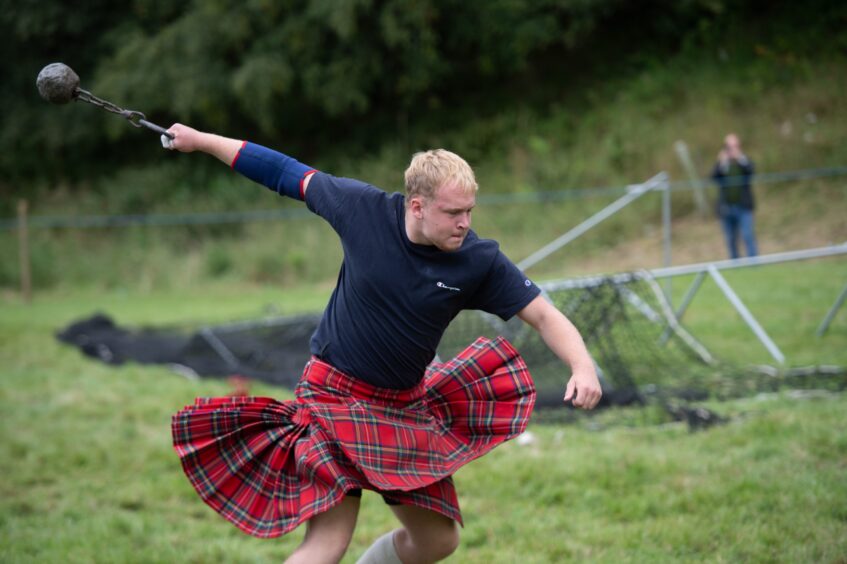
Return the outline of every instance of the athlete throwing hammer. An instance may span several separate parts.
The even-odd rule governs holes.
[[[505,339],[479,339],[447,364],[432,364],[440,338],[452,319],[463,309],[480,309],[508,319],[516,314],[538,332],[548,346],[572,371],[563,399],[588,410],[598,403],[602,391],[580,333],[500,251],[497,242],[480,238],[469,228],[478,186],[470,166],[459,156],[441,149],[415,154],[405,174],[406,194],[389,194],[360,181],[330,176],[266,147],[201,132],[177,123],[168,130],[175,137],[165,145],[178,151],[209,153],[249,178],[285,196],[302,200],[337,231],[345,254],[336,285],[310,346],[312,354],[295,392],[296,400],[279,402],[270,398],[199,398],[172,418],[173,441],[187,476],[205,502],[245,532],[260,537],[279,537],[307,521],[305,538],[287,562],[337,562],[344,555],[353,534],[363,488],[381,494],[402,525],[378,539],[358,561],[364,563],[418,563],[438,561],[458,547],[461,516],[452,477],[458,468],[524,431],[535,400],[535,389],[523,359]]]

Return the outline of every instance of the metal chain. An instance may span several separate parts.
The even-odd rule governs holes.
[[[143,127],[139,120],[146,120],[146,116],[141,112],[123,109],[109,101],[100,98],[85,90],[77,88],[77,92],[76,99],[83,101],[102,108],[110,112],[115,113],[124,117],[135,127]]]

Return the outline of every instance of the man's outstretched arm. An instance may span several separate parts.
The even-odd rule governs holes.
[[[573,400],[573,405],[585,409],[593,409],[602,397],[602,392],[593,361],[579,332],[569,319],[542,296],[538,296],[517,314],[518,316],[536,330],[550,349],[564,362],[570,366],[572,375],[567,384],[564,401]]]
[[[210,133],[202,132],[181,124],[175,124],[167,130],[173,135],[170,148],[187,153],[198,151],[212,155],[237,171],[279,193],[301,200],[305,199],[305,193],[314,170],[285,155],[258,145],[249,144],[245,141],[233,139]]]

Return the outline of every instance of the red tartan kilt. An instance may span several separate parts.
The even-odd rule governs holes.
[[[464,465],[524,431],[535,401],[535,389],[524,361],[508,341],[500,337],[492,341],[481,337],[449,363],[431,365],[423,382],[415,388],[398,391],[375,387],[347,375],[314,358],[307,364],[293,401],[278,401],[271,398],[200,398],[172,417],[173,442],[187,476],[203,500],[244,532],[259,537],[277,537],[291,531],[301,523],[339,503],[349,489],[362,488],[380,492],[401,503],[415,505],[441,513],[462,523],[451,475]]]

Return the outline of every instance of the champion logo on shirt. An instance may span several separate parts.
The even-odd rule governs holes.
[[[456,292],[462,291],[458,288],[449,286],[440,281],[439,281],[435,283],[437,287],[445,289]]]

